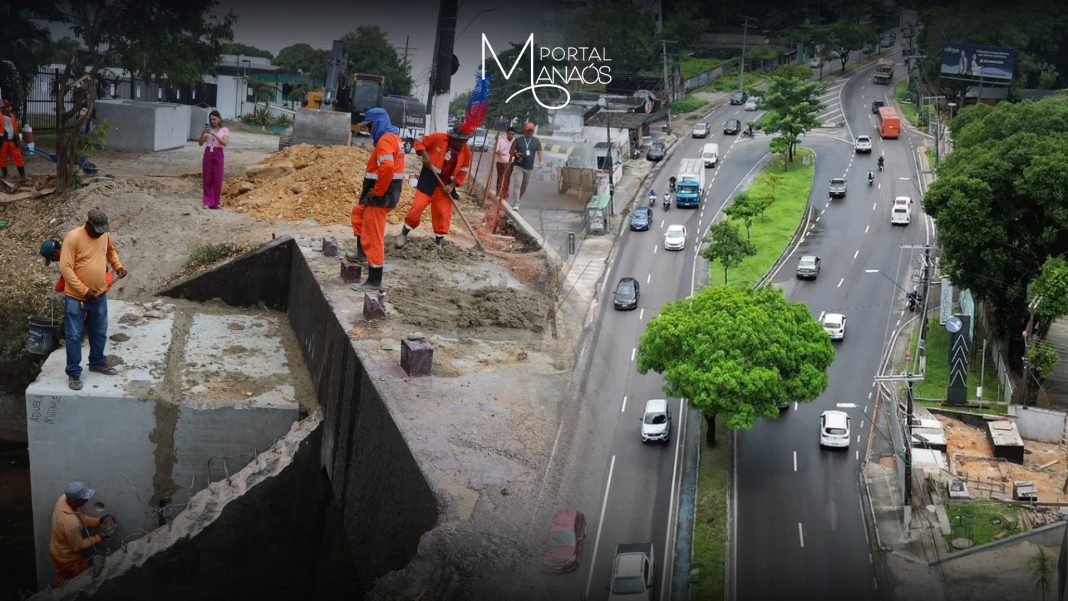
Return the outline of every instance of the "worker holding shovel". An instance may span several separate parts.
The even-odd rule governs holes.
[[[423,160],[423,167],[417,185],[417,189],[412,206],[405,218],[401,233],[396,240],[396,246],[401,247],[405,244],[408,234],[420,224],[422,213],[430,203],[433,230],[435,234],[435,243],[439,249],[443,247],[444,237],[449,233],[454,199],[460,199],[455,189],[463,185],[470,170],[471,152],[467,142],[472,134],[463,132],[458,125],[447,133],[434,133],[425,135],[414,142],[414,148]]]

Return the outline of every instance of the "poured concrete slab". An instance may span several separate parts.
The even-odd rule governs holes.
[[[37,380],[26,389],[27,417],[39,583],[46,583],[53,572],[47,549],[52,507],[68,481],[84,480],[99,492],[87,509],[89,514],[111,513],[120,521],[119,538],[136,538],[172,519],[193,494],[241,469],[286,432],[299,417],[299,402],[313,399],[308,376],[298,356],[285,341],[288,325],[284,314],[183,302],[166,306],[109,301],[109,338],[105,351],[120,372],[112,377],[84,370],[82,391],[69,390],[65,373],[65,350],[61,348],[48,357]],[[83,346],[83,370],[88,356],[88,343]]]

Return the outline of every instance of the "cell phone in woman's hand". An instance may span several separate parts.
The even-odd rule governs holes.
[[[209,122],[205,122],[204,127],[206,130],[211,128],[210,124]]]

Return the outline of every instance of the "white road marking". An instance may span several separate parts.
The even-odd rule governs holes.
[[[662,219],[660,226],[662,228],[664,227],[665,223],[664,219],[663,221]]]
[[[826,207],[825,209],[822,209],[820,213],[821,217],[826,211]]]
[[[836,407],[841,408],[856,408],[857,405],[853,403],[838,403],[837,402]]]
[[[671,482],[673,483],[672,490],[669,499],[669,505],[668,524],[674,524],[677,519],[675,506],[676,500],[674,483],[678,481],[677,478],[680,467],[680,458],[684,436],[678,436],[676,440],[675,454],[672,478]],[[680,417],[680,422],[678,427],[680,432],[685,432],[685,424],[686,414],[684,410],[686,399],[680,399],[678,414]],[[673,549],[674,547],[670,542],[675,531],[674,528],[669,527],[667,530],[664,549]],[[671,587],[671,582],[661,585],[661,601],[665,601],[664,600]],[[666,557],[673,561],[673,554]],[[668,561],[665,561],[665,567],[669,567]]]
[[[644,308],[641,308],[639,314],[639,320],[642,320],[644,315]]]
[[[632,349],[631,361],[634,361],[636,354],[636,347]]]
[[[842,278],[839,282],[836,287],[841,287],[844,282],[844,278]]]
[[[804,540],[802,523],[798,521],[798,528],[800,544],[801,548],[804,548]]]
[[[853,256],[854,261],[858,256],[859,254],[859,249],[857,250],[856,250]]]
[[[870,224],[866,226],[865,229],[864,233],[867,234],[869,232]]]
[[[862,418],[861,426],[861,430],[863,430],[865,425],[865,422]]]
[[[796,450],[794,451],[793,452],[793,466],[794,472],[797,472],[797,454]]]
[[[858,434],[857,437],[857,442],[859,445],[860,439],[860,434]]]
[[[814,221],[816,223],[818,223],[820,220],[821,216],[817,216]]]
[[[615,454],[611,458],[609,472],[599,520],[597,530],[595,537],[595,544],[593,552],[590,562],[590,570],[586,587],[585,596],[588,598],[594,572],[593,568],[597,557],[597,552],[602,529],[611,482],[612,476],[614,470]]]
[[[898,319],[895,324],[895,327],[899,326],[901,321],[902,320]]]
[[[797,411],[799,407],[799,403],[796,401],[795,400],[794,409],[796,411]]]
[[[869,392],[868,397],[869,401],[872,398],[873,394],[872,392]]]
[[[623,398],[622,406],[621,409],[621,413],[625,412],[626,405],[628,397],[625,395]]]
[[[873,203],[873,211],[875,211],[877,207],[877,203]]]
[[[855,453],[855,459],[859,461],[859,450],[856,450]]]
[[[647,275],[647,284],[649,284],[651,280],[651,273]]]
[[[654,244],[654,249],[653,254],[656,254],[658,248],[658,244]]]
[[[823,319],[825,315],[825,312],[823,311],[822,310],[817,320],[818,321],[822,322]]]

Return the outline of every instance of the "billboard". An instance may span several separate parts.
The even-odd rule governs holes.
[[[942,50],[941,65],[940,73],[942,77],[975,81],[982,80],[992,80],[1011,81],[1013,70],[1013,50],[1009,48],[968,44],[947,43]]]

